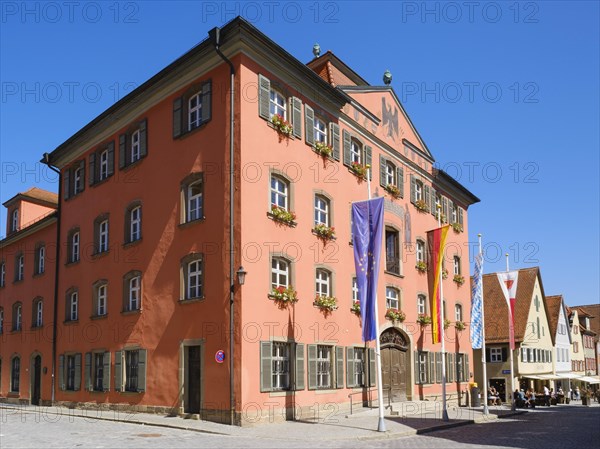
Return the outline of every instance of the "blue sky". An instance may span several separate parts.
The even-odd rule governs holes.
[[[599,302],[599,130],[600,116],[599,69],[599,2],[320,2],[73,2],[5,2],[0,3],[0,124],[1,202],[32,186],[55,190],[56,176],[38,164],[42,152],[51,151],[98,114],[206,37],[208,30],[241,14],[301,61],[310,61],[314,42],[335,53],[374,86],[379,84],[386,68],[394,74],[392,85],[440,166],[483,200],[469,210],[470,241],[483,232],[486,258],[485,272],[505,269],[504,253],[509,252],[511,268],[541,267],[546,294],[564,294],[568,305]],[[4,235],[6,217],[3,212],[0,225]]]

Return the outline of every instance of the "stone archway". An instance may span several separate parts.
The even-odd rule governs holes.
[[[381,333],[380,337],[381,353],[382,375],[382,383],[384,400],[389,403],[403,401],[407,401],[407,394],[409,390],[409,376],[410,372],[409,353],[409,341],[405,334],[400,330],[395,328],[389,328]]]

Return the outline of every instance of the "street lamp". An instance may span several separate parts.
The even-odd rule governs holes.
[[[236,274],[237,274],[237,278],[239,285],[244,285],[247,272],[244,270],[243,266],[240,266],[237,271]]]

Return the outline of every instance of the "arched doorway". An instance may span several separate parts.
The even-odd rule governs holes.
[[[407,401],[409,357],[408,352],[409,344],[407,339],[403,333],[399,330],[394,328],[389,328],[382,333],[380,337],[382,372],[382,384],[384,399],[387,402]]]
[[[33,357],[32,365],[32,369],[31,376],[32,376],[31,383],[32,387],[31,392],[31,405],[41,405],[41,355],[37,355]]]

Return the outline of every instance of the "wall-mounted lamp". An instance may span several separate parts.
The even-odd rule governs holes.
[[[236,273],[237,275],[238,284],[240,285],[244,285],[247,272],[244,270],[243,266],[240,266],[237,271]]]

